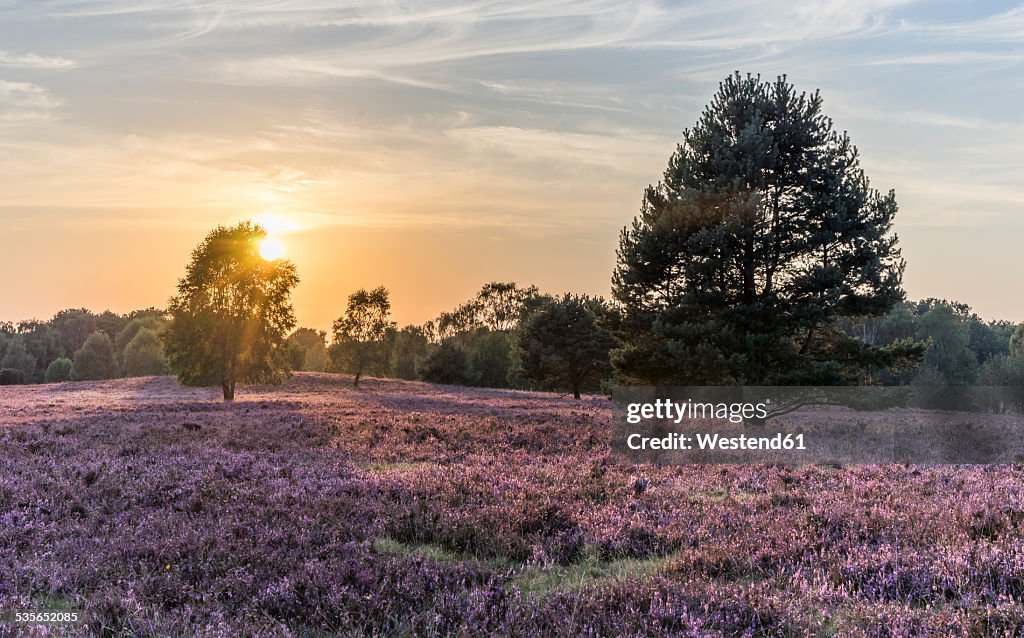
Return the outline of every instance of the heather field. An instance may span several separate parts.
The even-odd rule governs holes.
[[[606,401],[368,379],[357,392],[346,377],[302,372],[279,388],[243,388],[234,404],[223,404],[215,391],[179,388],[170,377],[0,388],[0,609],[81,608],[88,621],[68,635],[143,636],[1018,636],[1024,633],[1024,467],[647,467],[618,462],[607,454],[610,406]]]

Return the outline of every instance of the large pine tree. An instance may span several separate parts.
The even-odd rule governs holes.
[[[870,187],[848,135],[837,133],[822,111],[820,94],[799,93],[783,77],[772,83],[738,73],[727,78],[693,129],[686,130],[660,184],[647,188],[640,215],[622,232],[612,290],[620,312],[608,323],[620,344],[611,357],[617,373],[625,383],[690,385],[745,384],[781,385],[840,384],[869,381],[873,372],[921,355],[918,345],[903,342],[880,349],[842,331],[837,324],[841,317],[882,315],[904,296],[900,283],[904,266],[892,225],[897,206],[893,191],[883,195]]]

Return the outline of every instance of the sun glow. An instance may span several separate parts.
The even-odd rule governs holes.
[[[253,221],[267,231],[270,235],[277,235],[293,233],[303,230],[303,226],[294,216],[274,213],[264,213],[255,217]]]
[[[285,253],[285,246],[283,242],[280,238],[272,236],[268,236],[261,241],[259,249],[259,253],[262,258],[268,261],[273,261],[284,257]]]

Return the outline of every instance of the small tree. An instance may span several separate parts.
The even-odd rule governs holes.
[[[154,329],[144,328],[137,332],[134,338],[126,345],[123,355],[123,368],[124,376],[130,377],[160,375],[167,374],[167,361],[163,355],[161,341],[158,333]]]
[[[517,356],[520,376],[546,388],[565,388],[571,390],[575,398],[580,399],[580,390],[589,385],[595,385],[610,372],[609,352],[614,345],[612,338],[597,325],[593,308],[601,303],[586,297],[567,294],[551,302],[526,317],[520,325],[517,342]]]
[[[172,319],[165,335],[165,352],[181,384],[196,386],[221,385],[224,401],[232,401],[237,382],[279,383],[289,374],[285,336],[296,325],[289,294],[299,280],[294,265],[286,260],[264,260],[258,252],[266,233],[262,227],[247,221],[232,227],[218,227],[194,250],[184,278],[179,282],[177,295],[170,300],[168,311]]]
[[[382,286],[369,291],[361,288],[349,296],[345,313],[333,323],[334,339],[331,350],[331,357],[336,370],[348,372],[354,375],[354,386],[358,387],[361,374],[370,367],[382,365],[385,352],[385,345],[390,333],[395,329],[395,322],[390,320],[390,304],[388,291]]]
[[[87,337],[81,348],[75,351],[72,374],[73,378],[77,380],[100,380],[113,378],[118,374],[113,342],[104,332],[96,331]]]
[[[929,344],[915,382],[926,386],[937,380],[939,384],[958,385],[968,385],[974,382],[979,368],[977,357],[969,348],[970,338],[970,318],[968,311],[941,300],[927,300],[919,303],[919,314],[915,316],[917,338]]]
[[[51,361],[45,372],[44,379],[45,383],[56,383],[69,381],[72,377],[73,367],[73,361],[65,356]]]

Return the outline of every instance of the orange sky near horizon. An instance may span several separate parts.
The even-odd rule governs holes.
[[[357,288],[384,285],[392,292],[393,315],[400,325],[425,322],[471,297],[484,282],[510,280],[538,286],[547,293],[571,291],[608,296],[618,230],[614,228],[540,233],[527,232],[483,233],[462,229],[427,229],[318,227],[279,234],[286,249],[286,257],[296,264],[301,280],[292,297],[300,325],[329,331],[332,321],[342,312],[347,295]],[[98,312],[108,308],[120,313],[147,306],[164,307],[185,267],[192,249],[201,241],[206,231],[191,229],[162,229],[155,231],[77,228],[73,232],[58,229],[46,234],[16,229],[7,235],[6,259],[24,264],[55,250],[80,267],[54,270],[32,278],[15,278],[7,283],[0,305],[0,320],[45,319],[64,308],[85,307]],[[942,257],[934,250],[950,241],[969,241],[990,246],[987,267],[1000,268],[1001,255],[1012,254],[1017,239],[996,229],[966,237],[963,230],[912,229],[900,236],[909,264],[905,283],[913,298],[939,296],[971,302],[979,286],[970,274],[931,282],[913,263]],[[1015,299],[1007,298],[1007,304],[971,305],[986,319],[1024,320]]]
[[[904,286],[910,299],[937,297],[965,302],[984,318],[1024,321],[1019,242],[1024,233],[1024,122],[1020,40],[1024,8],[1010,0],[987,3],[933,3],[911,0],[837,0],[818,3],[678,0],[394,3],[312,0],[128,3],[117,0],[49,0],[0,4],[0,310],[0,322],[49,317],[63,308],[119,311],[166,305],[193,249],[213,227],[249,218],[272,220],[302,279],[293,296],[299,325],[328,330],[355,288],[387,286],[398,323],[422,323],[470,298],[487,281],[515,281],[554,294],[569,291],[608,296],[619,232],[637,214],[644,188],[658,181],[684,128],[692,126],[724,77],[738,69],[771,78],[784,73],[799,90],[821,90],[825,112],[856,144],[873,188],[895,189],[900,208],[895,225],[907,264]]]

